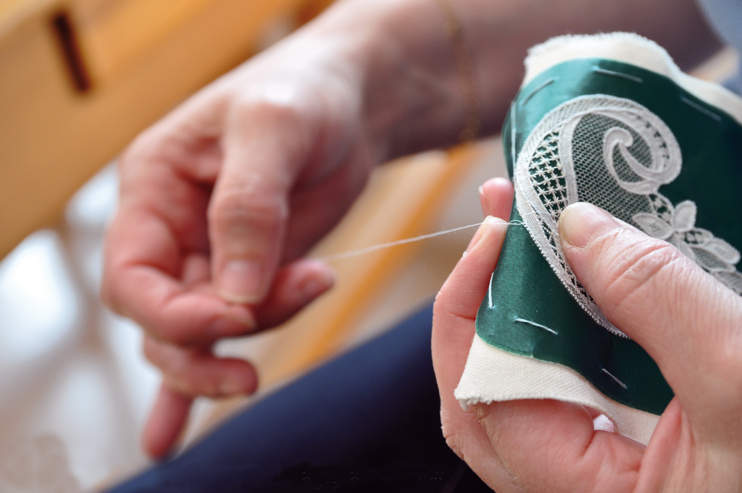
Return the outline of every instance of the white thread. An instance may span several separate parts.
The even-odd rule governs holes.
[[[628,389],[627,385],[622,382],[616,377],[609,372],[609,371],[604,368],[602,368],[602,372],[606,374],[611,378],[624,389],[628,391]]]
[[[535,322],[524,319],[518,317],[513,321],[527,324],[547,331],[555,335],[558,335],[558,332],[546,326],[539,324]]]
[[[510,120],[510,157],[513,168],[515,168],[515,131],[515,123],[518,122],[516,112],[519,106],[513,102],[512,106],[513,116]]]
[[[522,100],[521,106],[525,106],[532,97],[537,93],[548,86],[557,81],[557,78],[551,78],[543,83],[537,87]]]
[[[680,98],[683,103],[689,106],[707,116],[717,121],[717,122],[721,122],[721,117],[717,114],[692,101],[682,95]]]
[[[316,258],[314,260],[328,263],[367,254],[380,250],[433,238],[472,228],[481,226],[482,223],[477,223],[434,233],[427,234],[415,237],[371,246],[351,251],[338,253]],[[512,222],[502,223],[502,225],[526,226],[522,221],[510,221]]]
[[[491,275],[488,288],[488,298],[489,308],[493,308],[493,304],[492,287],[492,282],[494,275],[494,271]]]
[[[592,69],[592,71],[600,74],[618,77],[638,83],[643,83],[643,80],[641,78],[627,74],[622,73],[609,70],[594,66]]]

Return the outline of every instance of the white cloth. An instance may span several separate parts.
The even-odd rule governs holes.
[[[611,420],[616,432],[642,443],[647,443],[659,419],[656,415],[630,408],[609,399],[599,392],[580,375],[572,369],[556,364],[513,354],[491,346],[475,335],[464,374],[455,392],[455,396],[465,408],[473,404],[525,399],[553,399],[583,405],[599,411]]]

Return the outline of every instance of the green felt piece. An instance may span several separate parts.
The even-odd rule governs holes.
[[[699,208],[695,226],[709,230],[742,251],[742,208],[737,204],[742,186],[742,127],[720,109],[708,105],[678,86],[669,78],[644,69],[616,61],[599,59],[579,59],[562,63],[541,73],[519,92],[504,126],[503,137],[509,171],[512,177],[514,160],[528,136],[548,112],[563,103],[579,96],[601,94],[630,99],[644,106],[660,118],[672,131],[680,146],[683,159],[681,174],[672,182],[658,190],[675,205],[685,200],[693,200]],[[479,311],[476,325],[479,336],[490,345],[518,354],[561,364],[576,370],[607,397],[633,408],[660,415],[674,395],[655,363],[639,345],[628,339],[611,333],[596,323],[580,306],[564,287],[523,226],[510,226],[497,268],[493,275],[490,290]],[[631,76],[627,79],[594,71],[594,67]],[[550,328],[552,332],[516,319],[526,320]],[[511,221],[521,220],[515,206]],[[643,82],[638,84],[630,77],[639,77]],[[716,117],[704,113],[699,107],[713,113]]]

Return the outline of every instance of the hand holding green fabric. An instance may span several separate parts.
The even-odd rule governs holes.
[[[565,209],[559,224],[563,248],[572,269],[610,321],[637,342],[654,358],[676,395],[661,418],[647,447],[619,435],[594,429],[595,412],[584,407],[551,400],[525,400],[473,405],[470,412],[463,411],[453,396],[474,332],[474,321],[505,235],[505,225],[485,222],[469,250],[441,290],[436,302],[433,341],[433,356],[442,402],[443,431],[450,446],[492,487],[501,493],[512,491],[738,491],[742,485],[742,427],[738,424],[742,403],[742,299],[666,242],[655,239],[615,219],[596,207],[580,203]],[[485,207],[485,214],[507,215]]]
[[[215,356],[211,347],[222,339],[245,336],[280,323],[330,287],[333,277],[326,267],[300,259],[342,216],[364,185],[372,166],[405,154],[455,144],[467,118],[468,83],[476,87],[481,136],[496,133],[521,79],[521,63],[529,46],[562,32],[637,31],[661,42],[691,65],[713,52],[719,44],[702,20],[694,0],[614,1],[575,0],[545,8],[539,0],[498,2],[463,0],[452,2],[471,64],[471,81],[465,83],[457,43],[452,43],[445,11],[431,0],[354,0],[338,2],[319,18],[199,92],[163,120],[141,135],[120,159],[121,205],[108,235],[102,296],[113,310],[136,321],[145,331],[145,356],[163,372],[163,386],[144,432],[144,447],[151,456],[161,457],[170,449],[184,425],[193,399],[199,396],[222,397],[253,393],[257,385],[256,370],[246,361]]]

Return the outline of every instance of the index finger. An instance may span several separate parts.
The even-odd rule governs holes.
[[[124,216],[112,224],[108,234],[106,263],[103,296],[112,309],[136,321],[155,337],[182,345],[210,343],[219,338],[241,335],[251,332],[255,326],[253,314],[246,306],[225,304],[207,285],[186,286],[175,274],[179,269],[182,258],[176,251],[176,242],[170,238],[166,227],[155,218],[134,215],[130,218]],[[126,226],[130,219],[138,223],[137,229]],[[173,265],[164,267],[162,259],[174,259],[163,261]]]

